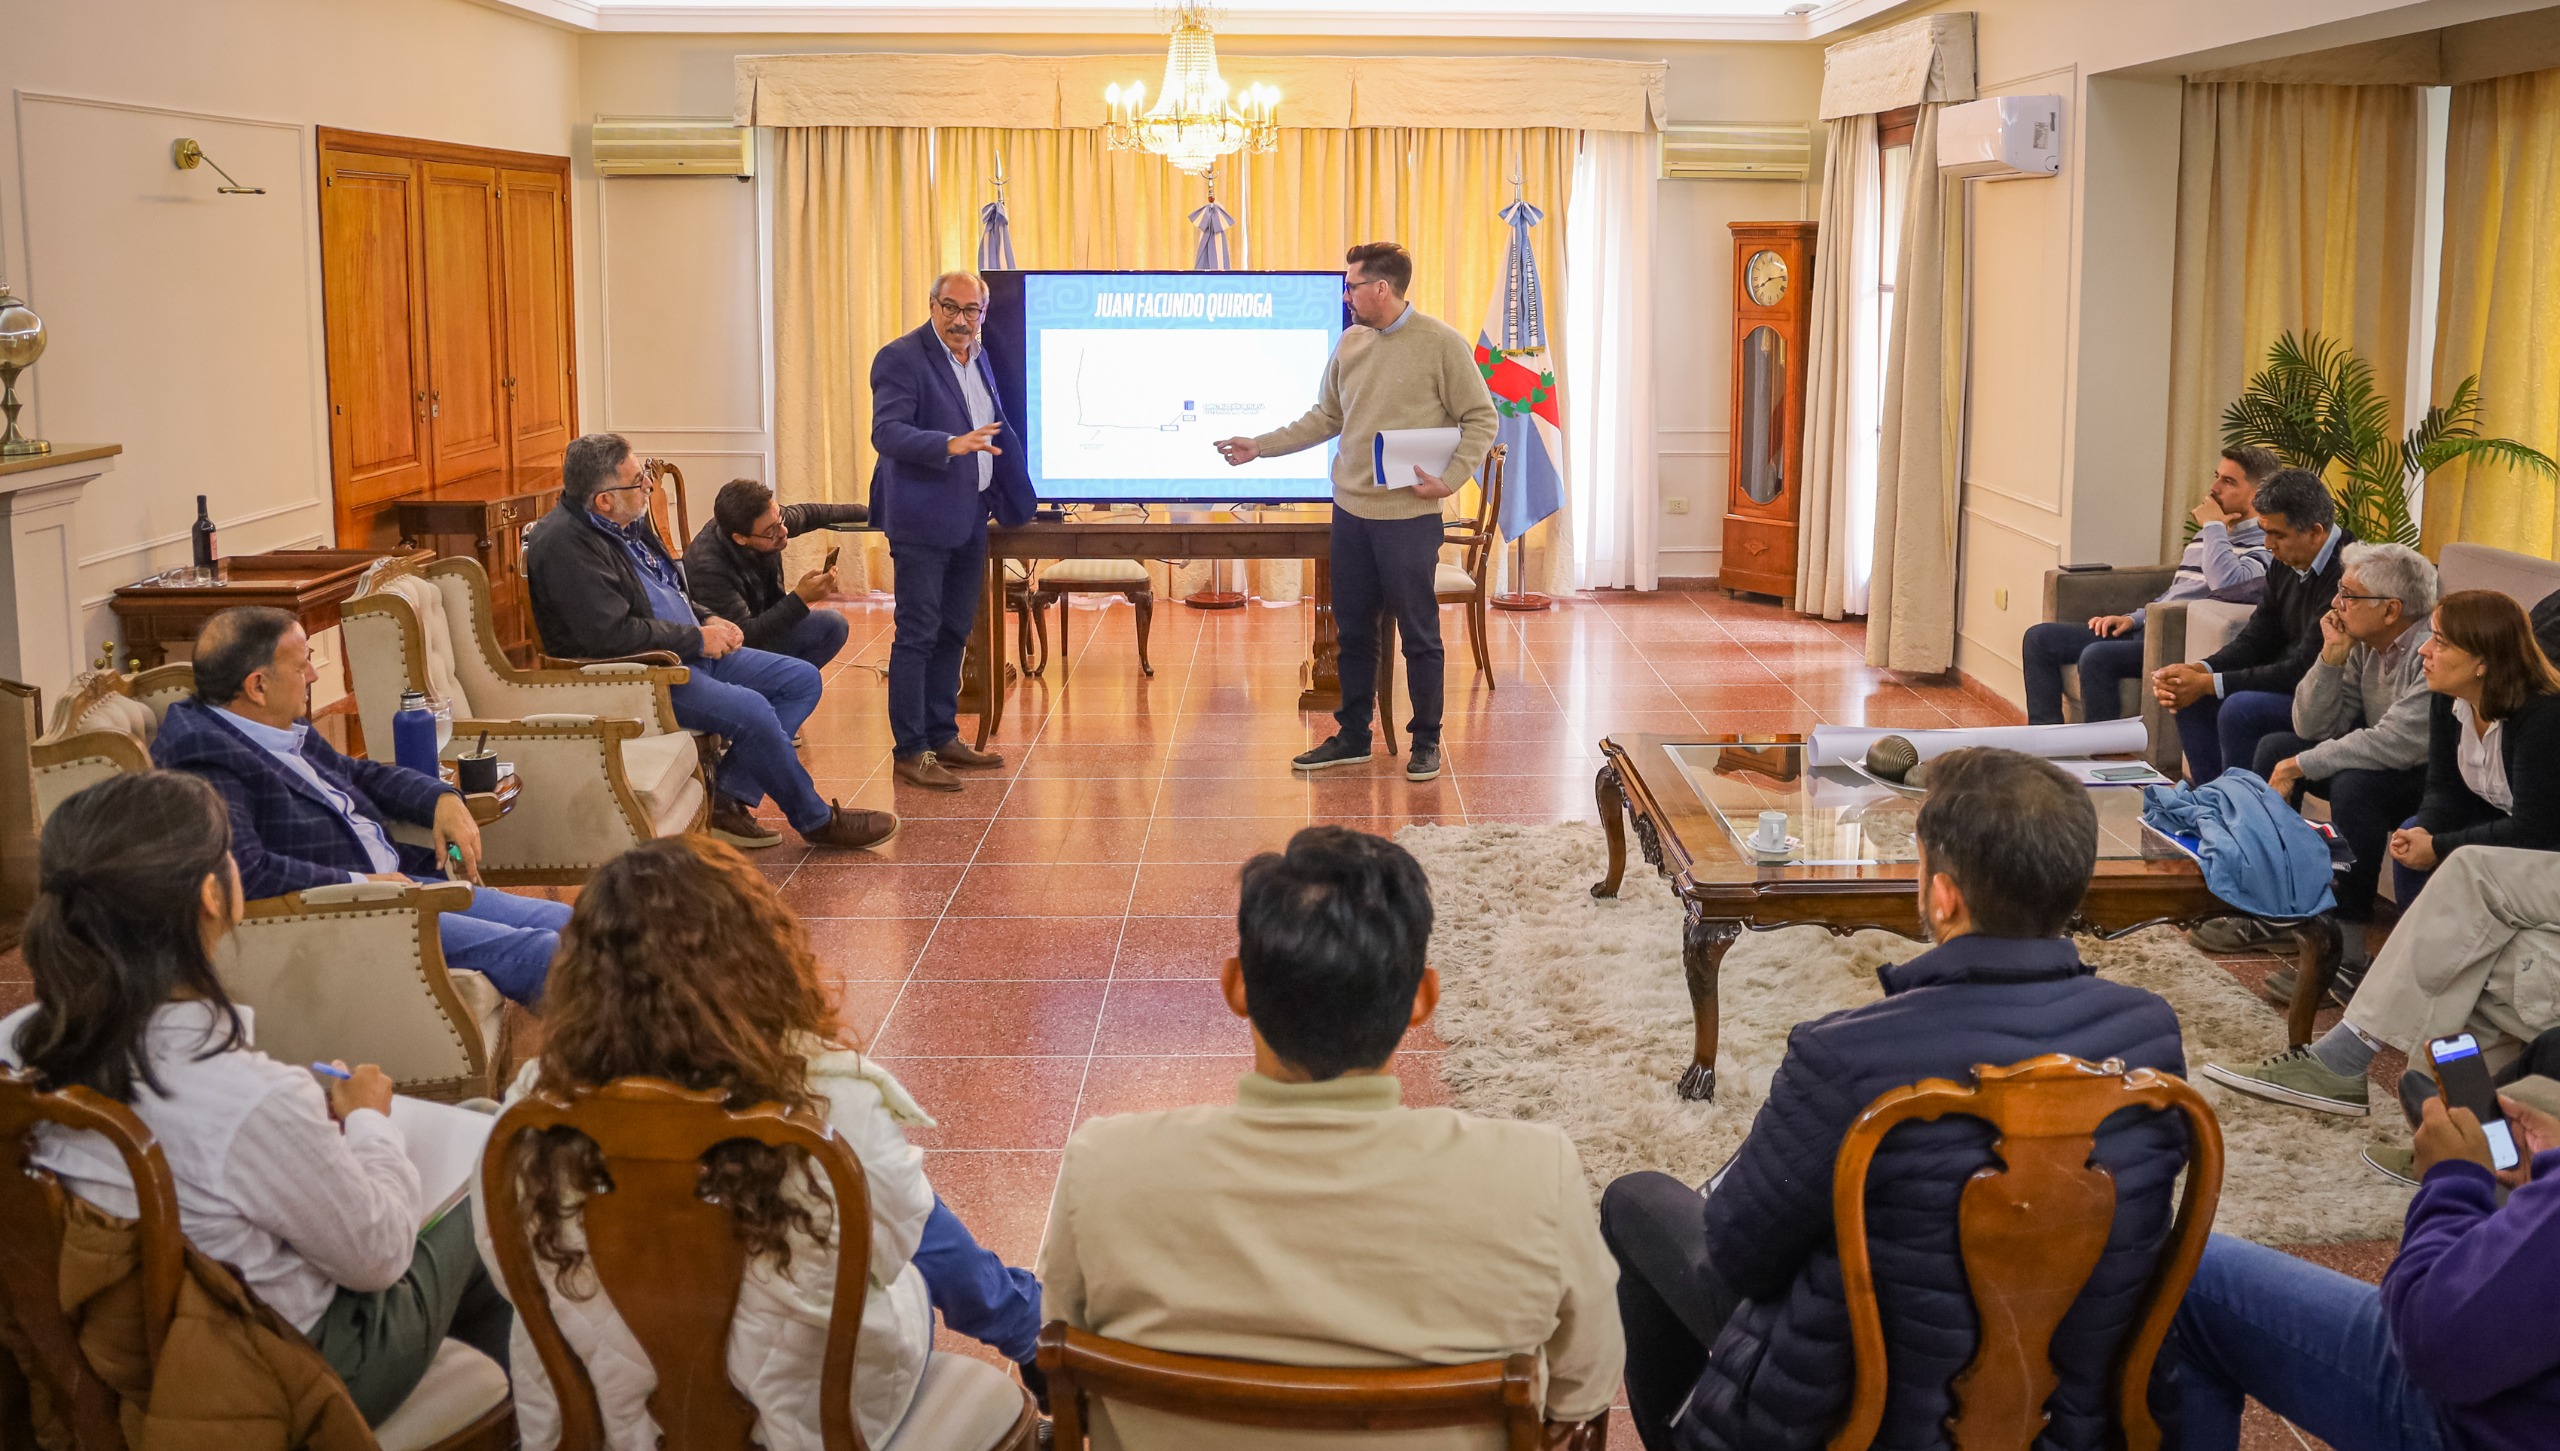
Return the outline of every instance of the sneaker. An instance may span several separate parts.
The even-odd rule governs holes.
[[[2365,1116],[2370,1113],[2368,1078],[2361,1076],[2348,1077],[2329,1070],[2305,1044],[2252,1066],[2235,1069],[2208,1062],[2202,1073],[2208,1080],[2265,1100],[2341,1115]]]
[[[1373,758],[1370,745],[1365,742],[1355,745],[1350,743],[1339,733],[1318,746],[1295,757],[1292,762],[1294,770],[1311,771],[1368,762]]]
[[[2350,1003],[2370,964],[2342,964],[2333,970],[2327,996],[2329,1000],[2342,1008]],[[2270,974],[2262,985],[2262,991],[2275,1006],[2289,1010],[2298,981],[2298,969],[2286,965]]]
[[[2366,1149],[2361,1156],[2365,1164],[2384,1176],[2412,1187],[2417,1187],[2421,1184],[2414,1161],[2414,1149],[2406,1146],[2380,1146]]]
[[[1406,766],[1406,778],[1413,782],[1425,782],[1436,778],[1441,772],[1441,748],[1437,742],[1414,742],[1411,747]]]
[[[2289,965],[2278,969],[2269,975],[2261,986],[2265,996],[2279,1008],[2289,1008],[2298,982],[2298,969]]]
[[[860,850],[882,845],[897,834],[903,823],[891,812],[846,807],[833,802],[830,820],[815,831],[803,832],[803,836],[811,845]]]
[[[707,828],[714,837],[733,846],[746,849],[770,848],[782,842],[781,832],[758,821],[748,806],[734,798],[715,794]]]
[[[898,781],[924,789],[951,792],[964,790],[964,784],[941,765],[935,753],[927,751],[912,757],[894,758],[893,773]]]
[[[2190,940],[2200,950],[2211,953],[2257,953],[2281,946],[2290,951],[2296,938],[2289,929],[2279,929],[2257,918],[2248,916],[2228,916],[2204,923],[2190,932]]]

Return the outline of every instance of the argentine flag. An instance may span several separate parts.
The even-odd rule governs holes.
[[[1474,355],[1500,416],[1495,441],[1506,447],[1507,465],[1498,527],[1505,540],[1515,540],[1562,506],[1560,402],[1544,324],[1542,289],[1527,230],[1542,221],[1543,211],[1517,198],[1498,214],[1512,229],[1504,277],[1493,294]]]

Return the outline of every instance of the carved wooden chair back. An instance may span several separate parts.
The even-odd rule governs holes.
[[[597,1144],[611,1187],[586,1197],[580,1211],[593,1277],[646,1353],[658,1381],[647,1403],[666,1451],[732,1451],[749,1443],[758,1413],[731,1383],[727,1362],[728,1333],[748,1259],[726,1208],[697,1196],[703,1155],[724,1141],[743,1140],[805,1152],[833,1190],[836,1279],[818,1399],[825,1451],[866,1451],[853,1409],[854,1354],[868,1278],[870,1225],[866,1182],[853,1152],[824,1120],[770,1103],[732,1111],[716,1091],[690,1091],[654,1078],[627,1078],[562,1099],[536,1095],[519,1100],[500,1117],[484,1154],[480,1194],[502,1275],[558,1397],[564,1451],[604,1451],[605,1431],[593,1381],[563,1337],[532,1252],[509,1164],[512,1145],[527,1131],[569,1127]]]
[[[649,494],[649,507],[653,524],[672,556],[681,561],[692,539],[683,471],[670,460],[650,457],[643,460],[643,471],[657,480],[657,486]]]
[[[152,1134],[128,1108],[84,1087],[42,1092],[30,1074],[0,1069],[0,1223],[11,1227],[0,1239],[0,1294],[32,1355],[31,1371],[43,1378],[78,1451],[125,1451],[116,1395],[91,1366],[60,1300],[62,1242],[66,1195],[53,1175],[30,1164],[35,1129],[45,1123],[102,1135],[121,1157],[135,1189],[146,1350],[155,1369],[173,1319],[185,1258],[174,1179]]]
[[[1310,1368],[1158,1351],[1051,1323],[1041,1333],[1037,1362],[1048,1378],[1057,1451],[1082,1451],[1092,1399],[1115,1401],[1215,1423],[1337,1433],[1479,1426],[1501,1427],[1508,1451],[1537,1451],[1543,1435],[1532,1354],[1438,1368]]]
[[[2118,1208],[2113,1177],[2090,1161],[2097,1128],[2110,1115],[2131,1107],[2183,1113],[2189,1130],[2189,1154],[2182,1200],[2138,1317],[2117,1354],[2112,1411],[2126,1451],[2156,1451],[2162,1437],[2145,1400],[2154,1359],[2205,1246],[2223,1173],[2222,1141],[2214,1115],[2196,1090],[2175,1076],[2052,1053],[2006,1067],[1981,1066],[1972,1085],[1937,1078],[1889,1091],[1865,1109],[1844,1138],[1834,1169],[1834,1215],[1855,1354],[1852,1410],[1828,1451],[1866,1451],[1882,1423],[1888,1390],[1886,1343],[1866,1237],[1866,1173],[1885,1136],[1902,1123],[1960,1115],[1982,1119],[1993,1127],[1995,1162],[1977,1170],[1959,1198],[1959,1244],[1981,1331],[1974,1358],[1952,1383],[1954,1406],[1947,1430],[1955,1451],[2027,1451],[2046,1426],[2045,1404],[2059,1383],[2049,1358],[2052,1334],[2100,1261]]]
[[[1482,598],[1489,589],[1489,568],[1491,552],[1499,543],[1498,528],[1507,467],[1507,446],[1498,444],[1491,447],[1478,471],[1478,503],[1472,521],[1449,521],[1443,543],[1461,550],[1458,563],[1475,583],[1475,597]]]

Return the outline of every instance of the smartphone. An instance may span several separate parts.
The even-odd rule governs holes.
[[[2109,782],[2161,779],[2153,768],[2147,765],[2100,766],[2091,772],[2097,780]]]
[[[841,545],[829,549],[824,561],[821,571],[833,571],[837,566],[841,553]]]
[[[2495,1090],[2474,1036],[2464,1033],[2431,1040],[2427,1048],[2447,1107],[2470,1109],[2479,1120],[2491,1149],[2493,1166],[2501,1170],[2514,1169],[2521,1159],[2513,1131],[2501,1112]]]

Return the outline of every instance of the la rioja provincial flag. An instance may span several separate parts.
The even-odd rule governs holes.
[[[1541,285],[1527,230],[1541,221],[1543,211],[1517,198],[1500,213],[1511,233],[1504,276],[1492,296],[1474,355],[1499,414],[1496,442],[1506,447],[1507,465],[1498,528],[1505,539],[1516,539],[1561,507],[1563,494],[1560,410],[1555,374],[1548,352]]]

